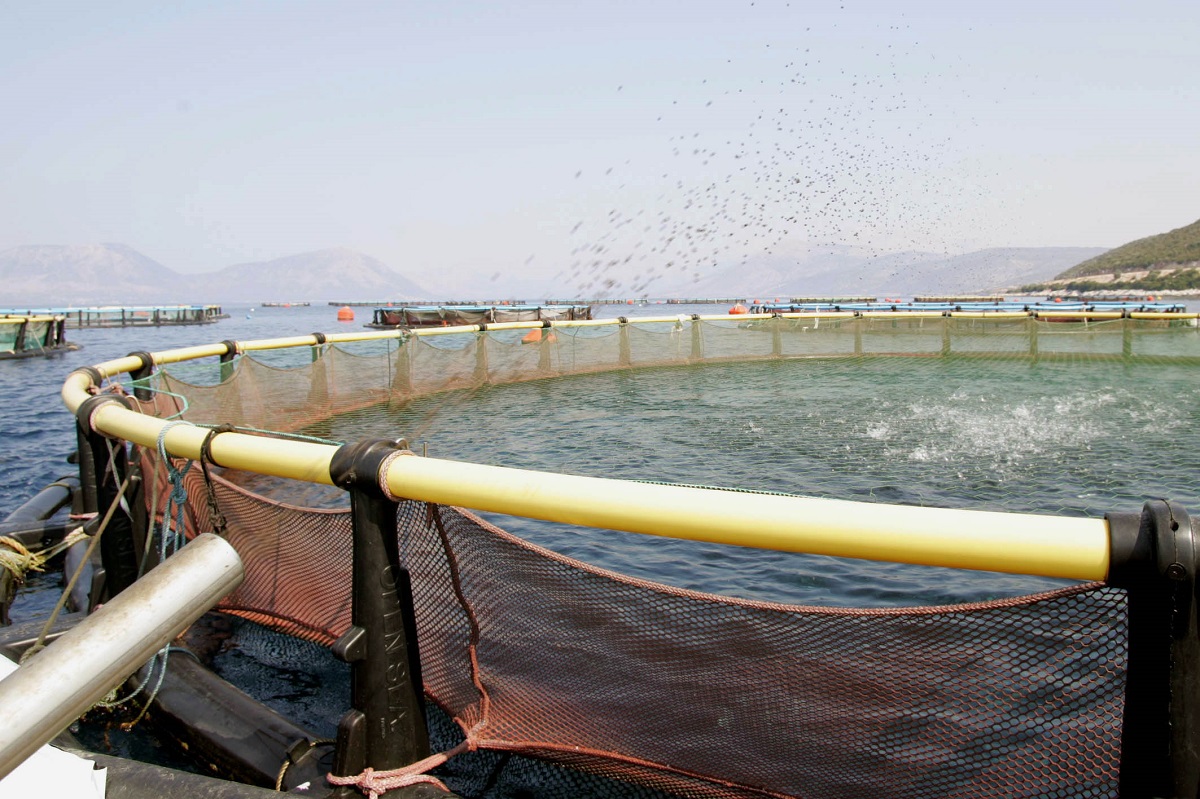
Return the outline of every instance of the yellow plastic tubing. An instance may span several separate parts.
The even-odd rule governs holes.
[[[1085,580],[1105,580],[1109,563],[1109,534],[1106,520],[905,506],[798,497],[753,494],[582,477],[411,456],[392,458],[386,477],[390,492],[399,497],[590,527],[777,550]],[[232,433],[214,437],[211,456],[223,466],[291,479],[330,484],[329,465],[335,450],[333,446]],[[154,447],[165,421],[128,410],[115,402],[102,404],[93,412],[92,425],[106,435]],[[208,430],[179,423],[165,432],[164,443],[170,453],[196,459]],[[64,402],[73,413],[88,396],[92,378],[78,371],[67,379],[62,391]],[[96,366],[105,376],[142,366],[136,356]],[[154,355],[156,364],[175,360],[169,352]]]

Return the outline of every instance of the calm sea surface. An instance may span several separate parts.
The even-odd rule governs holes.
[[[369,435],[404,436],[432,456],[596,476],[697,484],[871,501],[1090,516],[1113,510],[1136,511],[1147,498],[1170,497],[1200,512],[1199,382],[1194,368],[1110,364],[999,362],[899,358],[868,361],[779,361],[609,373],[495,387],[419,400],[409,406],[357,416],[324,432],[344,441]],[[874,606],[948,603],[1021,593],[1057,585],[1054,581],[1003,575],[982,575],[706,545],[618,533],[576,530],[505,518],[500,525],[557,551],[617,571],[699,590],[801,604]],[[0,362],[0,513],[6,514],[46,484],[72,470],[65,457],[75,448],[73,424],[58,395],[71,370],[141,350],[155,351],[228,339],[249,340],[327,331],[360,330],[372,309],[358,308],[355,323],[337,323],[335,307],[316,305],[305,308],[227,308],[230,318],[208,326],[70,331],[81,350],[52,358]],[[601,316],[724,312],[724,306],[599,306]]]

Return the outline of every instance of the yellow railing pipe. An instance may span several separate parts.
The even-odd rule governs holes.
[[[1195,319],[1200,318],[1200,313],[1176,312],[1130,312],[1129,317],[1135,319]]]
[[[1040,310],[1035,313],[1036,317],[1040,319],[1072,319],[1111,320],[1123,318],[1123,313],[1119,311],[1070,311]]]
[[[155,364],[177,363],[207,357],[216,357],[226,354],[227,349],[224,343],[215,343],[207,345],[203,345],[160,352],[151,353]]]
[[[775,495],[753,494],[547,473],[410,456],[391,460],[386,479],[390,491],[396,496],[577,525],[733,545],[866,559],[1100,581],[1107,575],[1109,560],[1108,526],[1106,520],[893,505]]]
[[[407,456],[393,459],[385,480],[395,496],[591,527],[769,549],[1086,580],[1103,579],[1108,569],[1108,532],[1105,520],[918,507],[720,491],[574,476]],[[226,432],[212,439],[211,450],[214,461],[224,466],[313,483],[330,484],[329,465],[335,451],[334,446]],[[92,426],[107,435],[154,447],[166,422],[111,403],[101,403],[93,413]],[[208,429],[176,423],[162,437],[167,450],[177,456],[198,459]],[[64,399],[73,410],[88,397],[86,375],[76,374],[64,386]]]
[[[1032,313],[1023,311],[950,311],[949,316],[953,318],[980,319],[1006,319],[1031,318]]]

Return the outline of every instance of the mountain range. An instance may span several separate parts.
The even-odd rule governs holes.
[[[407,300],[431,297],[429,291],[372,257],[344,248],[332,248],[260,262],[235,264],[206,274],[180,274],[125,245],[109,243],[80,246],[23,246],[0,252],[0,304],[7,307],[93,305],[253,303],[324,300],[376,300],[381,298]]]
[[[258,262],[236,264],[205,274],[179,274],[125,244],[96,244],[81,246],[22,246],[0,252],[0,306],[16,307],[118,304],[221,304],[316,301],[400,301],[506,297],[533,300],[544,297],[589,299],[601,293],[553,279],[463,277],[458,284],[429,289],[373,257],[344,248],[333,248]],[[741,265],[691,279],[681,277],[635,278],[640,291],[613,289],[613,295],[692,298],[717,297],[868,296],[1000,293],[1022,284],[1048,280],[1072,266],[1104,252],[1104,248],[997,248],[953,256],[925,252],[877,253],[867,249],[842,245],[807,245],[787,253],[760,257]]]
[[[1104,252],[1103,248],[1069,247],[1020,248],[991,248],[958,255],[911,251],[881,254],[867,249],[842,245],[808,245],[794,252],[756,259],[744,265],[716,272],[687,284],[662,281],[653,285],[650,295],[699,297],[902,296],[925,294],[999,294],[1035,280],[1045,280],[1086,259]]]

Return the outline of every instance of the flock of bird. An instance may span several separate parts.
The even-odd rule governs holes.
[[[786,258],[791,242],[859,245],[872,251],[913,249],[948,235],[945,219],[973,206],[980,188],[965,160],[960,132],[972,123],[959,118],[955,102],[963,93],[948,62],[925,50],[906,25],[889,25],[875,31],[874,41],[850,47],[811,25],[786,33],[786,45],[764,43],[759,54],[749,54],[757,80],[749,85],[730,57],[691,87],[681,87],[656,121],[667,133],[655,156],[613,165],[593,176],[581,169],[574,174],[583,194],[604,199],[608,212],[580,219],[571,230],[570,265],[558,276],[584,296],[645,295],[653,285],[661,289],[693,283],[716,271],[742,267],[764,257]]]

